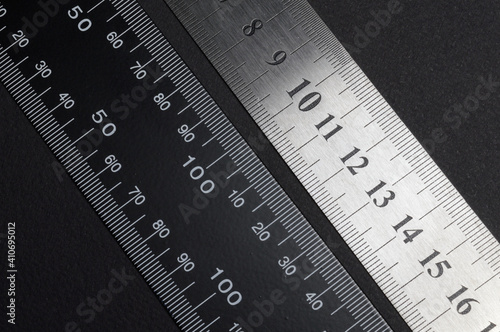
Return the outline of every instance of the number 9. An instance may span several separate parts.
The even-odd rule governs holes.
[[[270,62],[268,61],[265,62],[269,64],[270,65],[278,65],[282,63],[286,60],[287,56],[286,52],[282,51],[276,51],[273,55],[273,60],[275,60]]]

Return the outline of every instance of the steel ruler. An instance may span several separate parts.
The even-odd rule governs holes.
[[[390,331],[389,327],[304,217],[196,79],[151,20],[135,0],[52,2],[41,11],[38,3],[30,1],[1,1],[0,6],[0,80],[71,177],[154,292],[183,331]],[[64,329],[75,331],[80,327],[72,321]]]
[[[344,239],[411,328],[416,331],[496,331],[500,322],[500,245],[475,214],[310,6],[305,0],[259,0],[231,1],[165,0],[321,209]]]

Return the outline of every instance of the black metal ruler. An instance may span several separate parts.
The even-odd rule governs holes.
[[[136,1],[97,1],[93,4],[73,3],[62,14],[49,19],[48,15],[38,17],[30,26],[19,26],[22,17],[38,9],[36,5],[22,2],[3,4],[0,61],[1,81],[22,109],[183,331],[250,331],[254,329],[291,330],[387,331],[389,328],[325,245],[183,63]]]
[[[127,106],[128,107],[133,110],[135,110],[137,106],[129,106],[136,104],[136,102],[135,98],[133,98],[126,101],[125,99],[124,101]],[[66,4],[66,6],[61,6],[61,12],[65,14],[66,14],[66,9],[68,9],[70,8],[71,2],[70,4]],[[233,6],[238,6],[242,3],[240,2],[232,1],[231,4]],[[475,310],[471,312],[475,312],[477,308],[481,308],[475,306],[475,302],[469,302],[473,304],[473,309]],[[18,25],[23,27],[21,28],[23,29],[27,28],[24,25],[24,21],[22,21],[21,24]],[[130,95],[130,91],[124,91],[123,95]],[[494,323],[492,323],[487,327],[494,330],[493,327]],[[486,74],[486,79],[488,76],[488,72],[480,72],[480,74]],[[408,16],[406,11],[408,7],[406,5],[405,7],[405,16]],[[40,30],[45,30],[46,26],[44,24]],[[475,121],[469,119],[464,121],[467,122],[465,123]],[[33,11],[29,13],[30,15],[34,13],[36,13],[34,9]],[[484,277],[484,274],[480,273],[477,274]],[[122,99],[122,96],[116,96],[120,98],[115,98],[118,99]],[[258,30],[262,30],[261,33],[262,32],[266,31],[266,29],[263,30],[262,29],[258,29]],[[291,58],[289,57],[287,62],[290,61]],[[495,79],[495,76],[493,72],[493,79]],[[365,68],[364,64],[360,67]],[[398,106],[397,110],[402,108]],[[478,112],[475,113],[479,114],[482,110]],[[255,16],[255,18],[258,18],[260,16]],[[374,4],[374,9],[377,5]],[[211,18],[214,18],[214,15],[212,15]],[[265,27],[268,28],[268,27],[267,23]],[[342,36],[344,39],[345,42],[345,36]],[[49,19],[49,22],[53,20],[51,19]],[[448,314],[445,314],[444,318],[446,318],[446,315]],[[272,10],[271,10],[267,13],[272,12]],[[367,50],[363,50],[364,53]],[[475,115],[472,115],[472,119],[474,116]],[[30,18],[30,16],[26,16],[29,18]],[[110,42],[112,40],[112,36],[111,38]],[[460,98],[460,95],[457,96]],[[477,71],[477,67],[476,65],[476,69]],[[370,157],[370,161],[372,161],[371,159]],[[461,314],[459,313],[457,312],[457,314]],[[475,78],[470,78],[472,79],[476,78],[474,77]],[[243,28],[243,27],[244,26],[240,27]],[[375,44],[375,42],[372,43]],[[380,85],[383,86],[383,85],[384,84]],[[483,104],[483,102],[480,103]],[[486,161],[489,162],[489,161],[490,160]],[[473,206],[475,205],[473,204],[472,204]],[[467,316],[466,314],[465,318]],[[69,7],[69,8],[65,8],[68,7]],[[20,18],[22,17],[17,17]],[[347,26],[349,25],[348,23]],[[463,43],[466,44],[468,43]],[[374,45],[369,45],[372,46]],[[273,59],[271,58],[272,61]],[[269,60],[270,60],[270,59],[266,59]],[[435,124],[430,124],[433,125]],[[437,123],[436,126],[438,125]],[[439,160],[439,155],[438,158]],[[484,216],[484,211],[483,214]],[[483,302],[482,300],[481,303]],[[210,13],[212,13],[211,11]],[[250,23],[249,21],[248,23]],[[258,36],[257,34],[256,36]],[[479,67],[481,67],[480,65]],[[413,127],[412,129],[414,129]],[[465,130],[464,128],[463,130]],[[480,212],[479,210],[478,212]],[[488,221],[487,219],[486,221]],[[459,315],[458,317],[460,317]],[[342,41],[342,38],[341,39]],[[456,182],[456,179],[455,180]],[[463,187],[462,188],[463,190]],[[469,198],[470,200],[470,197]],[[300,205],[299,206],[300,208]],[[431,313],[432,315],[432,312]]]

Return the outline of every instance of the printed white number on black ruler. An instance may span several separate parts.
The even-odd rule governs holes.
[[[165,0],[199,45],[263,131],[411,328],[416,331],[498,331],[500,323],[500,245],[462,198],[337,40],[305,0],[249,0],[243,1],[221,0]]]
[[[175,52],[135,0],[75,1],[60,7],[60,15],[31,15],[39,11],[37,3],[30,1],[2,2],[1,20],[5,27],[0,37],[0,80],[37,130],[183,331],[252,331],[256,330],[295,331],[391,331],[387,325],[347,273]],[[37,17],[32,23],[23,19]],[[463,301],[460,293],[456,300]]]

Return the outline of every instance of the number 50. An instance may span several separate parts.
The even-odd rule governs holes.
[[[83,32],[84,32],[88,31],[91,27],[92,26],[92,22],[89,18],[84,18],[79,21],[78,25],[78,29]],[[75,6],[70,10],[68,11],[68,15],[71,19],[76,20],[79,18],[80,14],[83,14],[83,9],[79,6]]]

